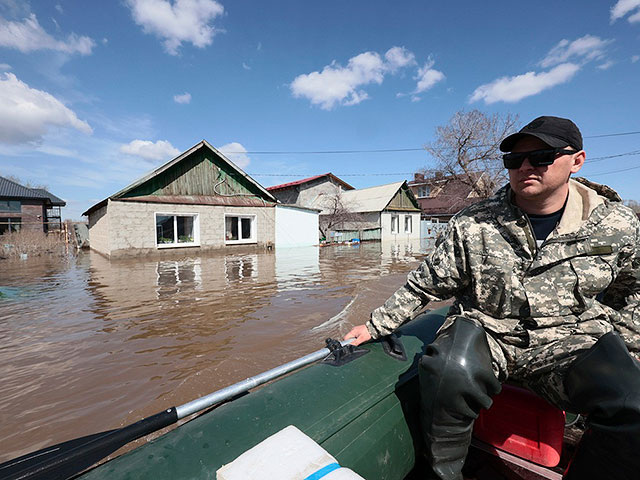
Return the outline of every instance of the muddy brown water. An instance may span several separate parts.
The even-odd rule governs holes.
[[[321,348],[326,337],[341,338],[353,325],[365,322],[370,312],[405,282],[407,272],[416,266],[427,248],[425,244],[390,245],[369,242],[358,246],[311,247],[240,255],[218,255],[110,261],[93,252],[63,259],[42,257],[0,262],[0,462],[73,438],[129,424],[171,406],[177,406]]]

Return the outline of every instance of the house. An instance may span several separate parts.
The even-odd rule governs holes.
[[[0,177],[0,234],[17,231],[21,229],[47,232],[61,229],[61,207],[67,205],[64,201],[44,189],[26,187],[4,177]]]
[[[279,200],[278,201],[284,204],[293,205],[310,208],[319,208],[324,202],[324,198],[331,196],[337,195],[341,192],[355,189],[352,186],[330,173],[319,175],[288,183],[269,187],[266,189]]]
[[[275,240],[275,212],[276,198],[225,156],[204,140],[185,152],[90,208],[83,215],[89,216],[89,242],[92,249],[109,257],[145,254],[171,249],[181,249],[185,252],[213,249],[238,249],[244,247],[272,248]]]
[[[416,240],[420,238],[420,210],[417,200],[405,181],[362,189],[343,191],[334,203],[325,205],[320,215],[320,228],[326,235],[327,240],[347,240],[351,239],[391,241],[400,240]]]
[[[437,171],[434,176],[428,177],[420,173],[415,173],[413,181],[408,182],[409,187],[416,197],[422,212],[422,219],[438,222],[446,222],[454,215],[465,207],[482,200],[475,192],[473,188],[474,182],[481,181],[481,174],[465,175],[445,175]]]

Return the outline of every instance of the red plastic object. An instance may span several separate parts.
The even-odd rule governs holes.
[[[548,467],[554,467],[559,463],[562,450],[565,420],[565,413],[534,394],[524,389],[504,384],[501,393],[493,398],[493,406],[488,410],[483,410],[476,421],[474,427],[474,436],[478,439],[499,449],[535,463]]]

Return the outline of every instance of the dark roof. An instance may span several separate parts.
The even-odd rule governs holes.
[[[431,187],[434,191],[433,196],[427,197],[416,197],[424,214],[437,216],[442,215],[453,215],[469,205],[476,203],[482,199],[477,196],[471,194],[473,189],[470,185],[457,176],[444,176],[435,178],[433,177],[408,182],[409,186],[415,189],[424,185]]]
[[[268,191],[273,191],[287,188],[311,182],[315,180],[319,179],[323,177],[328,177],[343,186],[348,190],[352,190],[355,188],[345,182],[334,175],[330,173],[323,174],[314,176],[300,180],[274,186],[268,187],[267,188]]]
[[[0,197],[6,197],[26,199],[39,199],[44,200],[44,203],[55,206],[64,206],[67,204],[64,201],[44,189],[31,188],[23,186],[11,180],[1,177],[0,178]]]
[[[32,190],[36,191],[40,193],[44,196],[48,198],[52,206],[65,206],[66,202],[58,197],[52,194],[45,189],[34,189]]]

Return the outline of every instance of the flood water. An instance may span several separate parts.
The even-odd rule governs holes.
[[[323,347],[326,337],[341,338],[353,325],[365,322],[369,314],[403,283],[409,270],[417,266],[426,245],[365,243],[358,246],[311,247],[241,255],[219,255],[149,259],[108,260],[92,252],[64,259],[40,257],[21,261],[0,261],[0,462],[69,439],[125,425],[172,406],[177,406]]]

